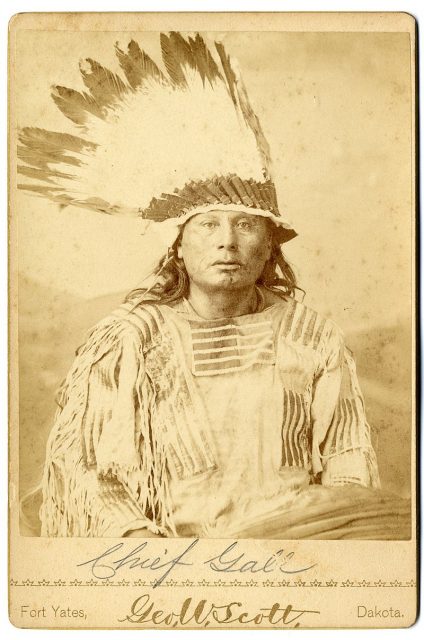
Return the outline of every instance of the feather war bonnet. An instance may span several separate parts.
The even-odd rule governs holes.
[[[122,72],[122,77],[89,58],[79,67],[86,90],[81,92],[62,86],[53,86],[52,97],[59,110],[75,125],[76,135],[30,127],[23,128],[19,134],[18,156],[21,162],[18,171],[22,178],[19,188],[51,200],[62,206],[73,205],[108,214],[136,216],[168,227],[175,239],[181,225],[196,213],[225,208],[268,217],[275,223],[281,244],[291,239],[297,234],[279,213],[272,175],[269,148],[258,119],[252,108],[236,64],[230,59],[221,43],[215,42],[214,56],[200,35],[185,37],[176,32],[160,35],[163,71],[135,41],[130,42],[126,52],[115,44],[115,50]]]

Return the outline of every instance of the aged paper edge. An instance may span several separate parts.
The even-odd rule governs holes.
[[[184,31],[199,30],[211,31],[216,30],[241,31],[250,30],[277,31],[281,30],[290,31],[391,31],[395,32],[404,31],[414,34],[417,20],[410,14],[405,12],[276,12],[168,12],[157,13],[153,12],[103,13],[19,13],[10,19],[10,30],[19,29],[27,29],[44,30],[48,29],[85,31],[90,30],[114,31],[121,30],[135,31],[144,30],[180,30]],[[113,16],[113,29],[111,29],[111,20]]]

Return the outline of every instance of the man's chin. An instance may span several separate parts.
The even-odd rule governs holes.
[[[230,291],[242,289],[248,289],[254,286],[255,282],[248,282],[244,279],[239,277],[235,274],[224,274],[224,275],[207,283],[204,290],[209,290],[214,292],[221,291]]]

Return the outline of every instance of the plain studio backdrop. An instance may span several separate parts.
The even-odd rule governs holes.
[[[342,33],[237,32],[204,34],[210,39],[222,39],[230,56],[237,58],[250,97],[271,147],[280,209],[300,234],[286,246],[286,256],[294,267],[300,285],[306,292],[305,303],[338,323],[346,333],[347,342],[354,352],[379,462],[383,487],[406,496],[410,494],[411,390],[412,253],[412,181],[413,171],[412,142],[410,44],[407,33]],[[122,297],[138,284],[152,247],[140,233],[138,221],[108,216],[70,207],[61,210],[54,204],[19,191],[12,212],[17,224],[17,244],[12,248],[13,274],[19,273],[21,494],[39,481],[42,469],[45,443],[55,411],[54,394],[88,328],[121,301]],[[58,84],[84,90],[77,63],[88,56],[119,74],[119,66],[114,54],[114,42],[124,48],[132,37],[158,62],[159,57],[158,34],[126,33],[27,32],[19,34],[16,54],[19,71],[13,78],[14,99],[12,105],[18,127],[32,126],[78,134],[78,129],[59,112],[49,95],[51,85]],[[220,127],[211,114],[211,127]]]

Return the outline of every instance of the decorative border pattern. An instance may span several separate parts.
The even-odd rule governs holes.
[[[353,581],[349,579],[337,581],[333,579],[321,581],[317,579],[306,581],[298,578],[294,580],[283,580],[277,581],[268,579],[264,581],[252,579],[244,582],[237,579],[227,582],[220,579],[215,581],[203,579],[195,581],[187,579],[182,581],[177,581],[172,579],[162,582],[161,587],[275,587],[279,588],[284,587],[333,588],[337,587],[348,588],[371,588],[416,587],[416,580],[412,579],[404,581],[383,581],[357,580]],[[109,579],[103,580],[92,579],[85,581],[76,579],[70,580],[37,580],[27,579],[19,581],[11,578],[8,584],[12,587],[127,587],[152,587],[156,584],[154,580],[149,581],[140,579],[131,581],[123,579],[114,581]]]

